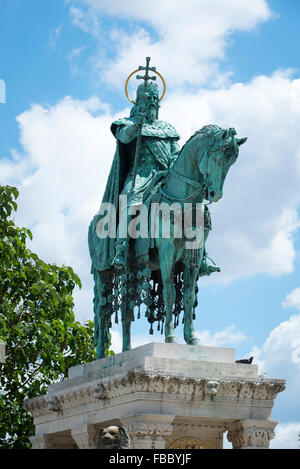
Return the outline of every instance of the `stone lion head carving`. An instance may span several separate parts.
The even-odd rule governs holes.
[[[110,426],[100,430],[99,449],[127,449],[130,447],[129,438],[127,434],[124,429],[124,428],[116,426]]]

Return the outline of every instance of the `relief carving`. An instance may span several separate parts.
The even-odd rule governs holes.
[[[25,402],[25,408],[35,417],[46,414],[50,411],[58,412],[63,410],[85,405],[95,401],[100,400],[104,402],[114,398],[124,396],[132,393],[141,392],[163,393],[188,396],[192,399],[205,399],[209,400],[224,397],[236,399],[242,399],[273,400],[279,392],[283,391],[285,387],[283,383],[261,382],[251,382],[228,380],[200,379],[148,374],[145,372],[136,371],[138,372],[131,372],[124,376],[116,378],[111,378],[73,391],[70,390],[57,396],[45,396],[29,400]]]

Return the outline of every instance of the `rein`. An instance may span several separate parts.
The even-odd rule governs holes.
[[[171,173],[180,180],[190,185],[191,186],[195,187],[195,189],[193,193],[186,197],[182,199],[178,199],[177,197],[173,197],[166,194],[160,186],[160,190],[162,194],[165,198],[170,200],[172,201],[183,202],[188,200],[193,199],[200,195],[200,193],[205,191],[206,187],[206,181],[202,184],[179,173],[172,168],[171,168],[169,172],[168,178],[170,177]]]
[[[197,188],[202,187],[203,187],[203,184],[200,184],[199,182],[189,178],[186,176],[179,173],[172,168],[170,169],[170,173],[173,173],[176,177],[184,182]]]
[[[172,175],[181,181],[195,188],[194,192],[188,196],[182,199],[178,199],[177,197],[173,197],[168,195],[163,191],[162,187],[160,187],[160,191],[163,196],[171,201],[184,202],[189,200],[194,199],[201,194],[202,198],[203,198],[207,185],[208,174],[206,173],[204,182],[201,185],[199,182],[189,178],[183,174],[179,173],[174,169],[170,168],[167,178],[168,178]],[[209,151],[209,157],[211,153],[218,152],[227,146],[224,144],[217,148],[212,148],[215,142],[215,138],[213,143],[209,144],[207,151]],[[179,153],[177,160],[178,160],[187,144],[192,140],[192,138],[199,134],[201,132],[196,132],[186,143],[182,148]]]

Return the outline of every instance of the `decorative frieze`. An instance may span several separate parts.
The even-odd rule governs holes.
[[[175,376],[152,375],[148,373],[136,371],[138,372],[130,372],[125,376],[103,380],[91,383],[87,386],[58,393],[32,399],[25,402],[25,407],[35,418],[49,413],[63,411],[68,409],[77,408],[99,400],[105,402],[115,398],[139,392],[144,392],[188,396],[192,399],[212,400],[226,398],[242,399],[269,400],[273,400],[279,392],[283,391],[285,387],[283,383],[274,383],[266,381],[253,382],[235,381],[228,380],[224,381],[207,379],[174,377]]]
[[[201,440],[193,437],[185,437],[177,439],[173,441],[167,445],[167,449],[211,449],[207,442]]]
[[[52,411],[57,412],[61,411],[62,409],[61,401],[59,400],[57,396],[52,396],[48,398],[47,402],[47,406],[48,410]]]
[[[215,380],[205,380],[204,385],[204,392],[206,396],[215,397],[218,393],[220,382]]]
[[[27,400],[24,401],[23,405],[25,409],[26,410],[31,413],[31,414],[34,418],[39,417],[48,413],[48,409],[47,396],[40,396],[35,398]]]
[[[206,419],[204,418],[200,419],[190,416],[188,417],[176,417],[172,423],[173,425],[173,431],[171,436],[167,440],[167,448],[172,449],[218,449],[223,447],[223,434],[226,430],[226,425],[224,421],[215,419]]]
[[[151,392],[173,394],[182,394],[190,396],[196,396],[201,398],[230,397],[244,399],[252,399],[261,400],[274,399],[278,393],[283,391],[285,387],[283,383],[260,382],[224,381],[205,379],[171,377],[159,375],[151,375],[140,372],[133,372],[124,377],[110,380],[96,384],[94,391],[94,398],[104,400],[111,399],[116,397],[134,392]]]

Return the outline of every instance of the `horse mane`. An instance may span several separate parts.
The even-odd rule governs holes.
[[[189,142],[195,137],[200,134],[205,134],[209,137],[214,137],[218,135],[219,133],[223,133],[225,129],[222,128],[216,125],[211,124],[203,126],[201,129],[200,129],[194,132],[194,133],[185,143],[181,149],[179,154],[178,157]]]

